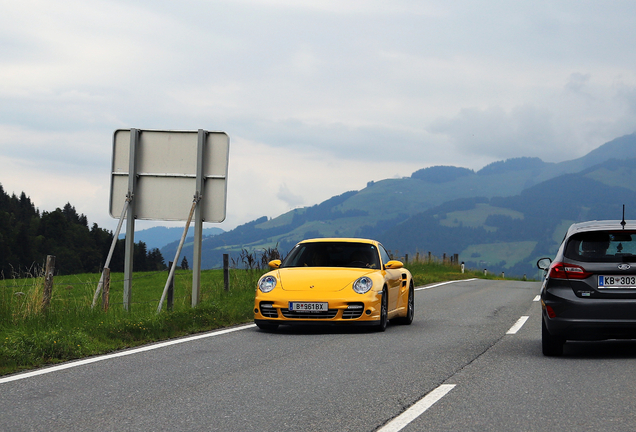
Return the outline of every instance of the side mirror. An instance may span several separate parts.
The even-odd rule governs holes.
[[[537,261],[537,264],[536,264],[539,269],[546,271],[548,270],[552,262],[553,261],[549,258],[542,258]]]
[[[282,263],[281,260],[277,259],[275,260],[273,260],[268,263],[269,267],[273,269],[278,269]]]
[[[385,264],[385,268],[388,269],[398,269],[403,267],[403,263],[401,261],[395,260],[390,260]]]

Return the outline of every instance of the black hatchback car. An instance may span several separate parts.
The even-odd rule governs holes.
[[[565,341],[573,340],[636,339],[636,221],[591,221],[571,225],[553,261],[548,258],[539,259],[537,266],[547,272],[541,290],[542,322],[542,349],[545,356],[562,356]]]

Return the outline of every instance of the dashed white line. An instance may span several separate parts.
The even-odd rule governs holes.
[[[540,295],[537,295],[533,300],[533,302],[536,302],[540,301]]]
[[[397,432],[401,430],[422,414],[454,388],[456,384],[444,384],[441,385],[421,399],[400,415],[388,423],[377,432]]]
[[[529,316],[523,316],[518,319],[518,320],[507,332],[506,334],[516,334],[521,328],[525,323],[528,320]]]
[[[471,279],[466,279],[449,281],[436,284],[417,288],[416,287],[415,291],[428,289],[433,288],[452,283],[463,282],[476,280],[478,278],[469,278]]]
[[[34,371],[2,378],[0,378],[0,384],[12,381],[24,379],[39,375],[41,375],[105,360],[136,354],[142,352],[149,351],[177,344],[188,342],[195,340],[218,336],[250,328],[255,327],[255,324],[248,324],[248,325],[226,329],[222,330],[169,341],[150,345],[106,355],[84,359],[63,364]]]

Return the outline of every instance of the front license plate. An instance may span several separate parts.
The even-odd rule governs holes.
[[[289,302],[289,310],[294,311],[317,312],[328,311],[328,302]]]
[[[620,276],[598,275],[598,288],[636,288],[636,276]]]

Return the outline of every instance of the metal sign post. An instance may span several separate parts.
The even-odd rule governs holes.
[[[193,273],[192,306],[198,304],[200,297],[200,278],[203,222],[223,222],[226,212],[227,176],[229,157],[229,137],[224,132],[209,132],[201,129],[197,131],[164,131],[131,129],[114,131],[113,160],[111,179],[110,214],[115,218],[122,210],[124,198],[130,199],[127,216],[124,305],[127,310],[130,306],[130,296],[132,280],[132,260],[134,249],[134,219],[151,220],[180,221],[190,220],[189,212],[195,196],[195,238],[193,256]]]
[[[129,159],[129,173],[134,173],[128,176],[128,191],[127,196],[128,204],[126,230],[125,250],[124,277],[123,306],[126,311],[130,311],[131,301],[131,294],[133,266],[134,246],[135,210],[135,193],[137,181],[136,175],[134,175],[137,171],[137,156],[136,151],[139,140],[139,131],[136,129],[130,129],[130,136]]]
[[[193,271],[192,294],[192,307],[195,307],[199,302],[200,290],[201,257],[202,247],[203,213],[200,199],[196,204],[195,213],[194,244],[193,245]],[[198,132],[197,155],[196,184],[196,189],[195,196],[199,198],[203,197],[205,184],[204,179],[204,148],[207,136],[207,132],[199,128]]]

